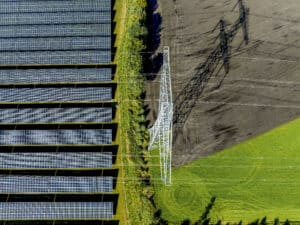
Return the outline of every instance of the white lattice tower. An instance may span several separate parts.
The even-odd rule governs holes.
[[[158,148],[160,157],[160,168],[161,178],[163,182],[167,185],[171,185],[171,171],[172,149],[172,135],[173,105],[172,96],[171,79],[170,66],[169,47],[165,46],[163,50],[163,66],[161,78],[160,89],[160,93],[158,109],[158,115],[157,119],[152,128],[149,129],[150,137],[149,150],[152,150],[154,148]]]

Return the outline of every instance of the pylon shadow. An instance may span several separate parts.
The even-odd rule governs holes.
[[[220,29],[218,37],[219,37],[219,43],[217,47],[210,53],[205,62],[200,64],[195,70],[194,74],[177,96],[174,102],[173,127],[173,141],[175,142],[178,136],[182,131],[183,127],[194,107],[197,101],[211,77],[214,73],[220,62],[223,61],[223,66],[225,71],[225,75],[221,79],[217,87],[218,88],[222,85],[223,81],[228,73],[230,69],[230,45],[237,33],[241,27],[243,31],[243,41],[247,45],[249,41],[248,28],[248,21],[249,9],[244,6],[242,0],[238,0],[237,4],[239,4],[240,16],[231,27],[227,32],[224,19],[221,19],[217,25]]]

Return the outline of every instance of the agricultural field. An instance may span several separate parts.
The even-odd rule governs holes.
[[[206,76],[206,82],[194,83],[190,82],[197,77],[199,68],[208,64],[206,60],[220,43],[220,19],[225,20],[225,31],[230,33],[235,22],[239,20],[240,12],[237,0],[157,0],[157,8],[153,15],[156,26],[160,27],[159,31],[160,43],[159,52],[165,45],[170,46],[170,55],[174,108],[179,107],[192,99],[194,104],[190,104],[189,112],[183,115],[182,110],[175,112],[182,116],[181,124],[174,124],[173,164],[177,167],[227,148],[263,133],[300,116],[300,75],[299,53],[300,43],[300,5],[299,0],[243,0],[245,7],[249,8],[248,25],[249,41],[247,45],[243,38],[243,29],[239,27],[233,39],[228,42],[229,54],[229,70],[226,75],[221,59],[213,72]],[[148,81],[146,102],[151,110],[148,118],[153,122],[157,116],[157,100],[159,96],[158,87],[160,76],[159,73],[153,81]]]
[[[215,223],[221,219],[223,224],[227,222],[237,223],[241,220],[245,224],[267,216],[269,222],[278,217],[282,221],[288,219],[295,222],[300,221],[300,159],[299,155],[300,143],[300,79],[299,72],[300,16],[299,18],[300,3],[296,0],[242,0],[155,0],[150,2],[153,9],[152,20],[154,24],[151,30],[158,32],[152,36],[158,43],[158,53],[165,46],[170,46],[170,57],[174,106],[173,135],[173,183],[170,187],[159,184],[159,163],[156,158],[152,157],[152,169],[155,186],[155,202],[162,211],[162,217],[172,224],[178,224],[186,218],[194,221],[200,217],[212,196],[217,198],[210,215]],[[162,76],[158,73],[151,76],[147,83],[145,104],[150,110],[147,118],[152,125],[157,117],[157,109],[159,94],[159,80]],[[226,63],[219,53],[225,33],[229,59]],[[236,26],[244,20],[239,2],[243,2],[244,7],[248,10],[246,26]],[[158,156],[157,152],[152,152],[152,156]]]
[[[173,170],[173,182],[172,186],[167,186],[156,184],[156,200],[159,206],[162,210],[162,216],[172,223],[177,224],[181,221],[188,218],[194,221],[199,218],[212,196],[216,197],[216,201],[210,215],[213,221],[222,220],[222,222],[234,222],[238,223],[241,219],[244,223],[252,222],[265,216],[271,221],[278,217],[282,221],[288,219],[291,221],[300,221],[300,159],[299,155],[300,143],[300,118],[262,135],[220,152],[214,154],[205,158],[198,160]],[[153,176],[159,177],[158,172]]]

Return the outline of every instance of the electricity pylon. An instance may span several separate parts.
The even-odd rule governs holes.
[[[157,119],[154,124],[149,130],[150,137],[149,150],[151,150],[155,148],[159,148],[160,164],[160,172],[161,178],[165,185],[171,185],[172,181],[171,179],[172,171],[171,173],[172,150],[172,134],[173,112],[173,103],[172,96],[171,79],[170,66],[169,47],[165,46],[163,50],[163,66],[160,85],[160,93],[158,109],[158,115]]]

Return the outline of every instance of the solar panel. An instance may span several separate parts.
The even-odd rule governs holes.
[[[19,145],[42,144],[112,144],[112,129],[80,129],[76,130],[66,129],[61,129],[59,130],[0,130],[0,145]]]
[[[48,38],[44,37],[45,38],[8,38],[0,39],[0,51],[31,51],[66,50],[66,51],[71,50],[111,50],[111,37],[52,37]]]
[[[33,1],[16,1],[6,0],[1,2],[0,9],[0,13],[20,13],[27,12],[25,13],[32,12],[65,12],[80,11],[84,12],[99,11],[107,11],[111,10],[111,0],[97,0],[63,1],[39,1],[41,0]]]
[[[0,109],[0,123],[45,123],[57,123],[62,122],[60,123],[69,122],[111,122],[112,118],[112,108],[108,107],[103,108],[30,108]]]
[[[4,14],[0,14],[0,25],[26,25],[33,24],[31,25],[52,24],[50,25],[57,24],[89,24],[89,23],[93,24],[98,23],[96,24],[103,23],[111,23],[111,11],[105,11],[103,12],[88,12],[90,13],[82,12],[64,12],[42,13],[20,13]]]
[[[26,52],[0,52],[0,65],[37,65],[44,64],[49,65],[60,65],[89,64],[106,63],[110,63],[112,58],[111,51],[107,50],[103,51],[95,50],[89,50],[81,51],[48,51]]]
[[[96,82],[111,81],[112,77],[112,68],[73,68],[71,69],[65,68],[63,69],[22,69],[24,70],[16,69],[0,69],[0,84],[9,83],[53,83],[58,82],[56,83],[66,82],[70,83],[71,82]]]
[[[17,219],[80,219],[109,219],[113,217],[113,202],[0,202],[0,219],[4,220]]]
[[[112,32],[110,23],[103,23],[101,24],[98,23],[94,24],[77,24],[47,25],[38,25],[6,26],[1,26],[0,38],[10,38],[31,37],[58,37],[58,36],[62,37],[91,36],[111,36]]]
[[[59,152],[55,153],[51,152],[34,152],[36,153],[28,152],[18,152],[16,153],[0,153],[0,168],[3,169],[69,169],[92,168],[112,168],[112,152]]]
[[[31,65],[83,65],[112,63],[112,14],[112,0],[0,0],[0,65],[15,66],[23,65],[30,66],[26,69],[16,69],[12,67],[0,70],[0,84],[23,84],[12,88],[8,85],[0,87],[0,103],[43,103],[54,102],[61,103],[68,102],[79,103],[111,101],[114,96],[112,85],[91,85],[87,84],[70,87],[58,83],[89,83],[111,81],[113,76],[111,68],[65,68],[51,67],[35,68]],[[6,202],[0,201],[0,220],[75,220],[112,219],[114,212],[114,202]],[[82,147],[81,152],[0,152],[0,170],[86,170],[112,168],[113,160],[113,152],[88,152]],[[92,176],[58,176],[0,175],[0,194],[26,194],[37,193],[41,194],[52,193],[112,193],[114,177]],[[22,129],[0,129],[0,146],[44,145],[70,145],[67,150],[79,145],[97,145],[113,144],[113,129],[89,129],[73,128],[55,129],[39,127],[35,124],[35,128],[26,127]],[[0,108],[0,123],[12,124],[37,123],[62,123],[111,122],[113,118],[113,107],[81,107],[49,108],[45,105],[38,108],[31,106],[27,108]],[[56,83],[57,85],[38,86],[30,89],[24,84],[44,84],[46,83]]]
[[[56,177],[48,176],[0,176],[0,193],[57,193],[76,193],[74,192],[83,193],[97,193],[112,192],[113,188],[113,177],[82,177],[60,176],[54,176]]]
[[[112,87],[97,87],[75,88],[69,88],[65,87],[63,88],[0,88],[0,102],[92,102],[107,101],[112,99]]]

